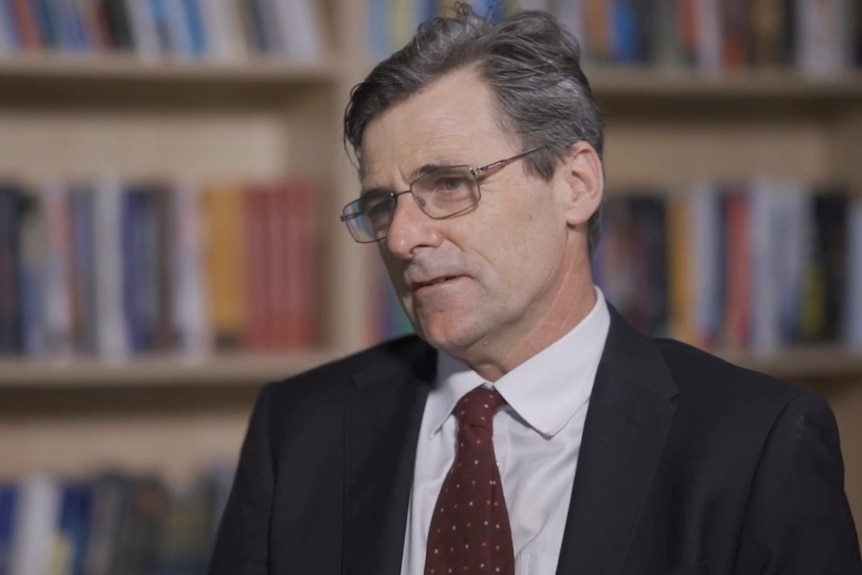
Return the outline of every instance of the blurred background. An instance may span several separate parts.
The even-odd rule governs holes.
[[[409,330],[370,247],[354,244],[338,220],[341,206],[356,196],[358,184],[341,142],[340,121],[349,90],[382,58],[405,43],[420,22],[450,8],[453,2],[432,0],[0,0],[0,575],[100,574],[200,574],[226,496],[252,403],[261,386]],[[522,7],[550,10],[580,39],[587,72],[606,119],[607,203],[594,271],[609,300],[643,331],[680,339],[825,394],[840,420],[848,491],[858,524],[862,518],[862,0],[540,0],[494,3],[476,0],[473,7],[497,19]]]

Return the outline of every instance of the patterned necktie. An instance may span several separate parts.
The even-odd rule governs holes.
[[[514,554],[510,525],[492,440],[494,414],[506,401],[494,390],[479,387],[465,395],[458,403],[455,410],[459,425],[456,457],[443,483],[431,521],[426,553],[425,575],[514,575]]]

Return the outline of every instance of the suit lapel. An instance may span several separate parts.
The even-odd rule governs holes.
[[[417,439],[429,388],[434,381],[436,353],[430,347],[414,338],[406,341],[391,359],[355,376],[355,386],[348,400],[345,427],[346,462],[344,553],[346,572],[355,575],[396,574],[400,572],[409,500],[412,485]]]
[[[610,575],[619,573],[650,486],[675,407],[671,400],[676,393],[676,388],[661,355],[653,342],[635,331],[609,306],[612,320],[607,342],[600,364],[590,402],[557,573],[563,575],[574,573],[589,573],[593,575]]]

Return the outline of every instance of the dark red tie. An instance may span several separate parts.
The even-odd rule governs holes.
[[[514,554],[510,525],[492,440],[494,414],[506,401],[494,390],[479,387],[468,393],[458,402],[455,412],[459,424],[457,452],[454,462],[443,483],[431,521],[427,547],[425,575],[514,575]]]

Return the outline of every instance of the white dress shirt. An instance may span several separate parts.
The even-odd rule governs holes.
[[[499,379],[493,385],[508,403],[494,418],[494,445],[513,536],[516,575],[554,575],[558,562],[589,399],[610,323],[609,313],[602,292],[596,288],[597,301],[590,313],[572,330],[556,342]],[[463,363],[442,352],[438,356],[438,380],[428,397],[418,440],[414,477],[408,514],[401,573],[405,575],[423,575],[426,545],[432,513],[444,478],[455,457],[457,422],[452,410],[463,395],[481,385],[492,386]]]

